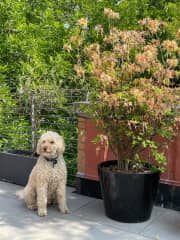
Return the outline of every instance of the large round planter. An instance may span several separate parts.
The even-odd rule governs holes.
[[[104,200],[105,214],[110,218],[121,222],[134,223],[146,221],[150,218],[154,201],[156,196],[158,186],[160,177],[160,171],[151,171],[144,173],[136,173],[116,172],[110,171],[107,167],[111,165],[117,165],[117,161],[113,160],[103,162],[98,165],[98,171],[100,182],[103,200]]]

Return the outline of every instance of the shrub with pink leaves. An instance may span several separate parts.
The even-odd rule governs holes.
[[[74,68],[79,78],[88,83],[90,95],[90,104],[83,109],[96,121],[98,126],[107,137],[108,144],[117,157],[119,170],[134,171],[143,171],[147,168],[146,162],[150,163],[149,167],[156,159],[158,168],[163,171],[166,164],[166,159],[162,151],[177,132],[177,122],[179,121],[178,106],[180,99],[178,89],[178,84],[180,80],[180,64],[179,60],[180,52],[179,30],[175,39],[165,39],[167,23],[154,19],[147,18],[140,21],[141,30],[127,30],[121,31],[120,29],[113,27],[113,21],[120,21],[120,17],[118,13],[114,12],[110,9],[104,9],[104,14],[109,20],[109,29],[103,29],[102,25],[97,25],[94,30],[94,34],[97,34],[97,41],[86,46],[86,31],[88,31],[88,22],[81,19],[78,26],[80,29],[76,35],[70,38],[69,45],[78,52],[77,57],[77,63]],[[163,144],[158,143],[153,138],[158,135],[163,137]],[[142,152],[147,148],[150,150],[148,156],[144,160]],[[80,22],[86,23],[86,30],[82,29]]]

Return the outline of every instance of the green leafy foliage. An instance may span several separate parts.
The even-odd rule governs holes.
[[[169,22],[167,34],[170,38],[174,37],[175,33],[179,27],[180,19],[178,11],[180,4],[178,0],[167,1],[163,0],[158,1],[150,0],[126,0],[122,1],[116,0],[97,0],[93,1],[85,0],[46,0],[42,1],[34,0],[4,0],[0,2],[0,149],[5,150],[10,148],[25,149],[31,149],[31,114],[32,92],[34,92],[36,105],[36,118],[37,136],[47,129],[57,130],[70,141],[74,142],[72,153],[72,157],[68,156],[71,165],[75,168],[77,133],[76,123],[70,111],[69,105],[70,101],[67,97],[63,95],[61,89],[89,89],[90,83],[84,79],[77,77],[73,67],[78,56],[83,53],[76,50],[70,51],[65,51],[64,45],[69,43],[69,39],[72,34],[76,36],[80,34],[79,26],[77,26],[77,20],[85,17],[89,20],[88,29],[82,30],[86,36],[86,40],[84,45],[97,41],[103,42],[100,34],[94,33],[93,29],[97,24],[101,24],[106,32],[108,32],[109,22],[103,14],[104,8],[110,8],[120,13],[120,21],[113,23],[116,28],[127,29],[138,28],[138,20],[148,16],[165,20]],[[40,119],[43,114],[48,115],[48,119]],[[91,71],[92,66],[88,62],[86,67]],[[139,121],[138,116],[135,116],[134,120]],[[67,119],[72,119],[73,125],[67,120]],[[164,132],[164,136],[168,136],[168,132]],[[126,94],[122,98],[126,99]],[[51,109],[47,110],[51,104]]]

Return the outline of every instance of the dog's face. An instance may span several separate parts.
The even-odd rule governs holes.
[[[65,150],[65,146],[63,138],[56,133],[56,132],[49,131],[47,132],[41,136],[38,142],[37,147],[37,154],[38,154],[45,157],[49,158],[53,158],[58,156],[62,154],[63,154],[64,150]]]

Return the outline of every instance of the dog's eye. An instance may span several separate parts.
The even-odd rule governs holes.
[[[50,144],[54,144],[54,141],[50,141]]]
[[[42,141],[43,145],[46,141],[44,140]]]

